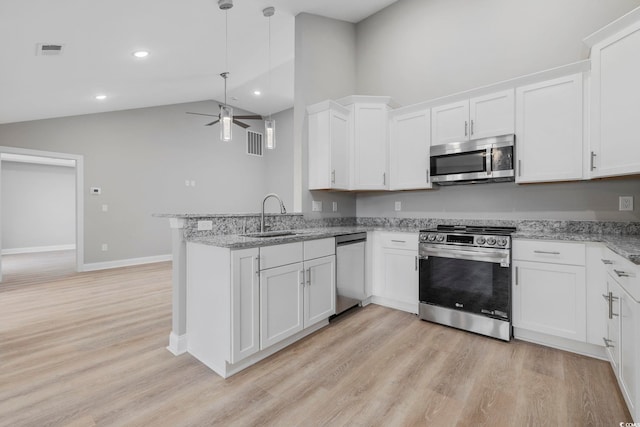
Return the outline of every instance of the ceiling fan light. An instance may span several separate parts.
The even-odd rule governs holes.
[[[220,108],[220,140],[224,142],[228,142],[232,140],[232,133],[233,113],[233,108],[223,104]]]
[[[271,119],[265,120],[265,124],[266,148],[271,150],[275,149],[276,144],[275,127],[275,120]]]

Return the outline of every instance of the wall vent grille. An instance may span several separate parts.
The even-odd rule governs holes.
[[[42,43],[38,43],[36,46],[36,55],[47,56],[61,55],[64,49],[64,45],[60,44]]]
[[[247,154],[250,155],[262,157],[263,155],[263,134],[255,131],[247,130]]]

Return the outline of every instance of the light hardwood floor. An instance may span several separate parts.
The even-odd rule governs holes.
[[[165,349],[171,324],[171,281],[170,262],[89,273],[18,275],[0,284],[0,426],[205,426],[209,425],[342,426],[405,426],[416,425],[439,426],[616,426],[623,421],[631,422],[608,363],[519,341],[507,343],[421,321],[414,315],[373,305],[357,310],[320,331],[225,381],[187,354],[175,357]]]

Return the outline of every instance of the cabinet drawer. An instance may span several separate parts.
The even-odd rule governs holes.
[[[621,256],[606,248],[602,261],[605,265],[607,272],[636,302],[640,302],[640,267]]]
[[[304,253],[304,260],[308,260],[336,254],[335,253],[335,238],[326,238],[322,239],[307,241],[303,241]]]
[[[278,245],[261,247],[260,250],[260,270],[262,270],[294,263],[303,262],[303,242],[296,242],[292,243]]]
[[[552,241],[526,240],[514,239],[513,244],[513,260],[519,260],[559,264],[579,265],[585,266],[586,250],[584,243],[575,243]]]
[[[410,233],[380,232],[380,239],[382,247],[389,248],[401,249],[414,250],[418,251],[418,243],[419,237],[418,233]]]

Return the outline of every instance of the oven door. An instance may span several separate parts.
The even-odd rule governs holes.
[[[444,249],[422,245],[420,249],[419,276],[419,298],[422,303],[463,311],[507,321],[511,320],[511,278],[510,251],[479,248],[460,249],[462,248]]]

